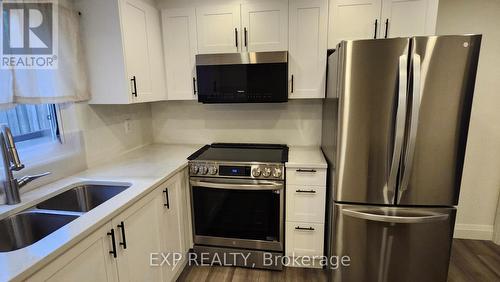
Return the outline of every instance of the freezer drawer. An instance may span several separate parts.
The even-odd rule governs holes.
[[[343,267],[331,271],[331,275],[334,281],[446,281],[451,247],[451,242],[456,212],[456,208],[402,208],[371,206],[334,204],[334,243],[331,251],[333,255],[339,256],[348,255],[351,260],[351,266]]]

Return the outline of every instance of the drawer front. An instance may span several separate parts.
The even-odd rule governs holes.
[[[326,186],[326,169],[321,169],[299,168],[286,168],[286,185],[309,185],[322,186]]]
[[[286,188],[286,220],[289,221],[305,222],[324,223],[325,219],[326,188],[322,187],[302,185],[288,185]]]
[[[286,223],[286,230],[285,251],[287,256],[293,256],[297,257],[304,256],[319,256],[323,255],[324,239],[324,224],[293,222],[290,221]]]

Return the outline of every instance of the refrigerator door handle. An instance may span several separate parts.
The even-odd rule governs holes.
[[[422,223],[426,223],[438,221],[448,220],[449,216],[448,214],[434,213],[429,212],[425,213],[419,213],[418,216],[410,216],[412,217],[403,216],[383,215],[370,213],[365,210],[364,211],[360,211],[348,209],[343,209],[341,214],[348,216],[361,219],[372,221],[391,223],[400,223],[407,224]]]
[[[403,194],[408,188],[408,186],[413,164],[418,126],[421,98],[421,57],[417,54],[413,54],[412,61],[412,75],[413,81],[411,113],[409,129],[408,138],[405,150],[405,154],[404,158],[403,169],[401,180],[401,184],[398,197],[398,203],[401,199]]]
[[[396,115],[394,139],[394,145],[388,179],[384,194],[386,202],[393,202],[390,198],[394,199],[393,197],[396,192],[398,169],[400,165],[400,161],[401,157],[404,138],[405,124],[405,118],[407,109],[407,63],[407,54],[399,56],[399,73],[398,77],[399,81],[398,94],[398,103]]]

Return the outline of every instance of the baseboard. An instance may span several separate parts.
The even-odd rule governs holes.
[[[456,224],[454,234],[454,238],[463,239],[487,240],[493,240],[493,225],[485,225],[463,224]]]

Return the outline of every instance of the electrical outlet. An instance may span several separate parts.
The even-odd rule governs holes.
[[[130,119],[125,119],[124,123],[125,133],[128,134],[130,133],[131,129],[131,123]]]

